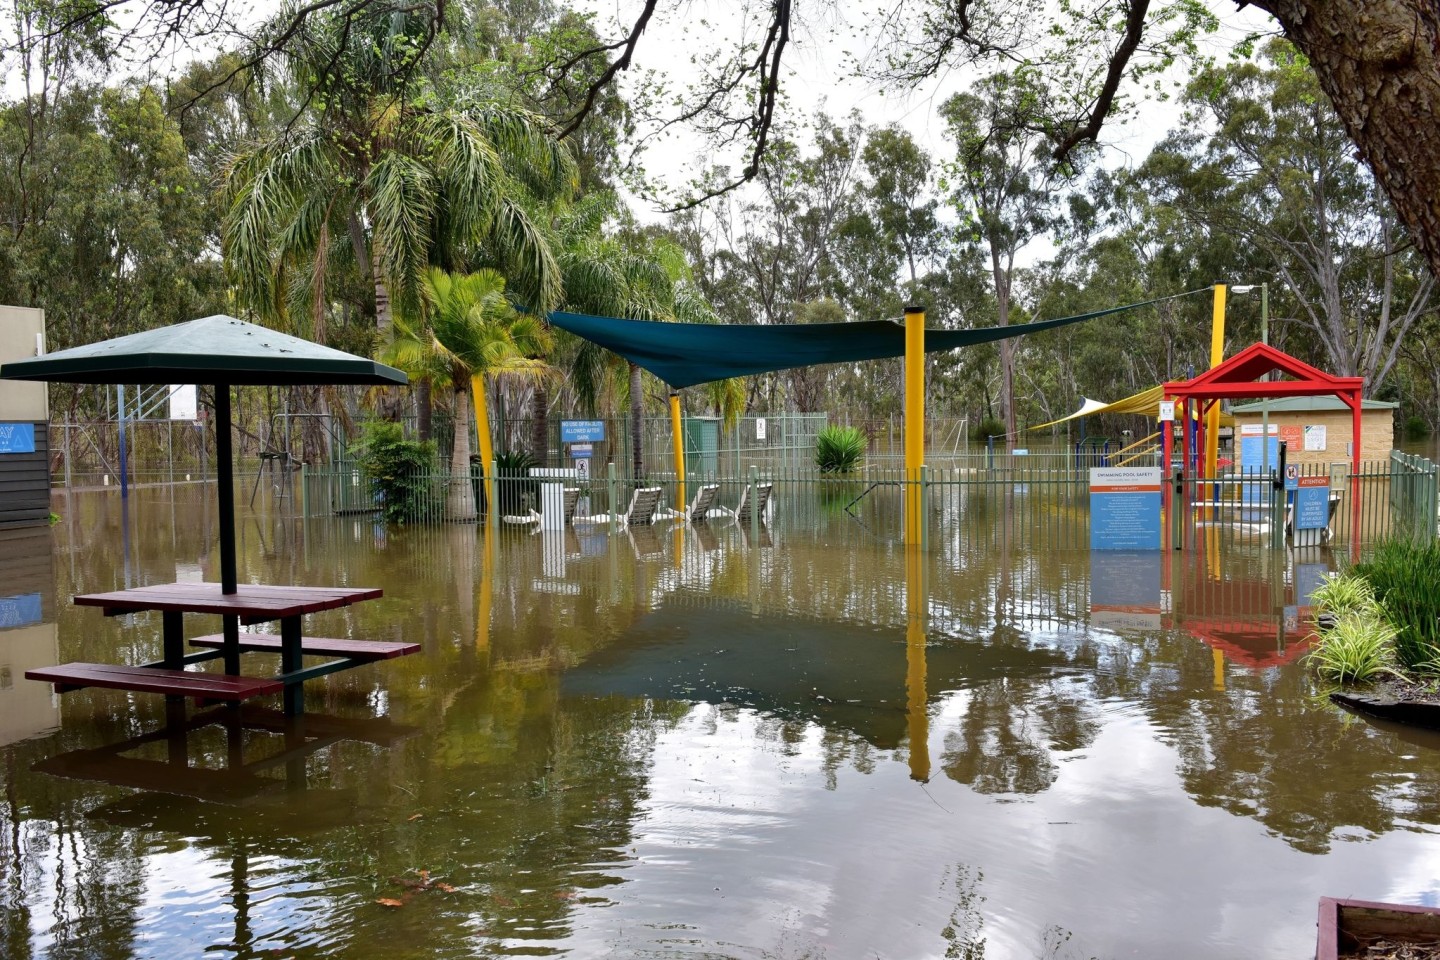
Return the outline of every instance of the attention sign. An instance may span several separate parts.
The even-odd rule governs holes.
[[[1091,517],[1090,545],[1092,550],[1161,550],[1161,471],[1159,467],[1137,467],[1133,468],[1090,468],[1090,495]]]

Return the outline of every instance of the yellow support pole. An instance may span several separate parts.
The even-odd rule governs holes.
[[[478,374],[471,377],[471,390],[480,458],[482,462],[482,471],[488,516],[492,519],[498,515],[494,471],[494,452],[488,412],[488,402],[484,377]]]
[[[1210,359],[1212,369],[1220,365],[1224,359],[1224,331],[1227,287],[1223,284],[1216,284],[1214,288]],[[1213,403],[1207,415],[1205,431],[1205,476],[1210,479],[1216,476],[1217,468],[1220,419],[1220,405],[1218,401]],[[1207,488],[1206,500],[1210,500],[1210,492]]]
[[[679,392],[672,390],[669,396],[674,464],[677,479],[676,490],[676,501],[674,509],[682,514],[686,508],[685,455],[683,442],[680,397]]]
[[[904,433],[906,484],[906,525],[905,542],[919,547],[922,540],[923,517],[920,484],[925,457],[925,357],[924,334],[925,316],[923,308],[916,306],[905,306],[905,390]]]

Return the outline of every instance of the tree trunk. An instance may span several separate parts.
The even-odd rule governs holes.
[[[377,239],[371,246],[371,268],[375,294],[376,325],[382,341],[390,339],[392,323],[392,315],[390,297],[382,269],[380,244]]]
[[[548,429],[548,409],[549,405],[548,386],[543,377],[535,381],[532,397],[531,424],[532,433],[531,438],[532,455],[540,466],[549,466]]]
[[[426,377],[418,379],[416,388],[417,426],[418,439],[425,442],[433,438],[433,397],[430,379]]]
[[[470,522],[475,520],[477,515],[473,488],[470,475],[470,462],[471,448],[469,435],[471,416],[469,386],[464,388],[456,387],[456,415],[450,474],[446,502],[447,519],[451,521]]]
[[[643,457],[642,453],[643,441],[643,416],[641,368],[632,362],[629,365],[629,390],[633,478],[637,480],[643,475]]]
[[[1016,431],[1016,422],[1014,404],[1014,341],[1012,337],[998,341],[1002,373],[1001,411],[1006,433],[1005,444],[1007,452],[1013,450]],[[1011,271],[1001,264],[1001,254],[996,242],[991,240],[992,270],[997,300],[998,326],[1008,326]]]
[[[1255,4],[1277,17],[1287,38],[1305,54],[1364,162],[1369,166],[1435,274],[1440,276],[1440,126],[1436,123],[1440,102],[1440,11],[1431,0],[1254,0]]]

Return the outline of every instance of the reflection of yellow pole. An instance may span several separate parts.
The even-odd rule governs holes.
[[[906,545],[907,669],[906,677],[909,762],[912,779],[928,783],[930,772],[926,645],[926,619],[928,600],[926,593],[924,556],[917,541]]]
[[[1219,691],[1223,691],[1226,685],[1225,674],[1225,660],[1224,655],[1221,650],[1217,648],[1212,648],[1213,672],[1213,685],[1215,690]]]
[[[683,572],[683,563],[684,533],[685,524],[681,522],[675,522],[672,526],[672,533],[675,570]]]
[[[1223,284],[1215,284],[1214,292],[1210,355],[1211,369],[1218,366],[1224,361],[1224,337],[1226,294],[1227,287]],[[1218,447],[1220,420],[1220,403],[1215,401],[1208,412],[1205,429],[1205,477],[1215,478],[1217,470]],[[1208,487],[1205,499],[1208,501],[1213,497]]]
[[[493,519],[498,513],[495,496],[496,492],[493,474],[494,470],[494,452],[488,416],[488,402],[484,377],[480,375],[473,375],[471,379],[471,389],[477,435],[477,443],[481,460],[488,515]]]
[[[490,646],[490,627],[494,581],[495,577],[493,533],[492,525],[485,523],[482,535],[482,569],[480,575],[480,586],[479,607],[476,618],[476,648],[488,653]]]
[[[921,469],[925,461],[925,362],[924,331],[925,315],[923,309],[917,306],[906,306],[905,311],[905,389],[904,434],[906,482],[906,514],[905,543],[919,546],[921,542],[923,520],[920,489]]]
[[[678,391],[672,391],[669,396],[672,433],[673,455],[677,482],[676,487],[676,500],[674,509],[678,512],[683,512],[686,508],[685,456],[682,433],[680,398]]]

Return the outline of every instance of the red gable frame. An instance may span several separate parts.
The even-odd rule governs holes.
[[[1213,368],[1188,381],[1168,382],[1163,387],[1167,397],[1205,400],[1330,395],[1337,396],[1352,409],[1358,409],[1364,382],[1362,377],[1339,377],[1326,373],[1266,344],[1256,343]],[[1258,382],[1259,378],[1276,371],[1296,379]]]

